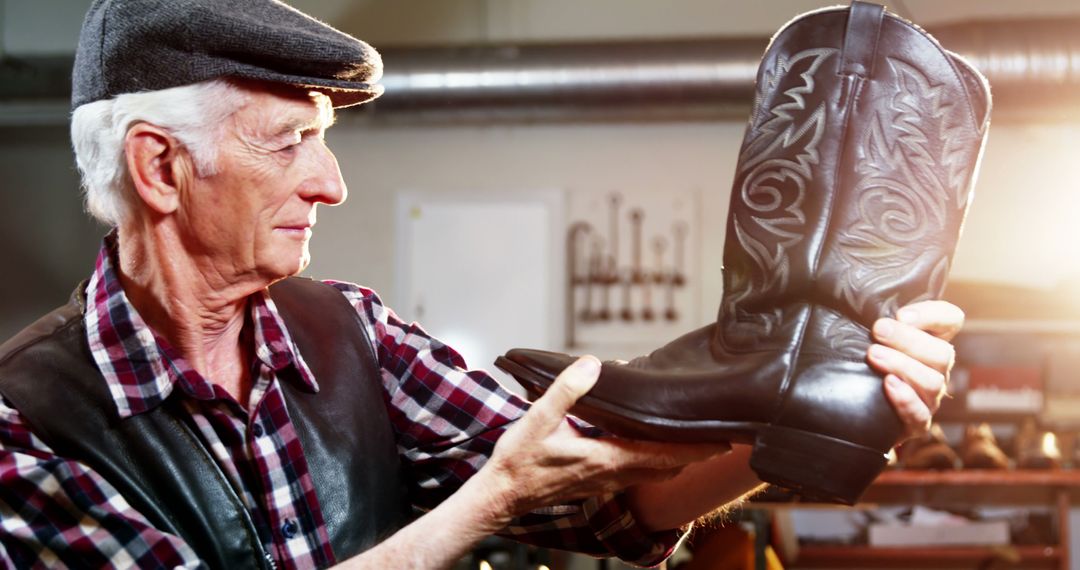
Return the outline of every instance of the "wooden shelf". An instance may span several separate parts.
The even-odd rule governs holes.
[[[1037,415],[1032,412],[1002,412],[972,411],[967,408],[967,394],[962,394],[943,400],[939,409],[934,415],[934,423],[949,423],[972,424],[985,422],[990,423],[1018,424]]]
[[[935,508],[968,507],[987,505],[1003,505],[1041,507],[1056,511],[1057,529],[1062,544],[1054,545],[975,547],[927,546],[907,547],[873,547],[862,545],[803,545],[791,568],[910,568],[923,567],[946,568],[975,568],[986,562],[993,562],[993,567],[1070,569],[1068,509],[1080,498],[1080,470],[1060,470],[971,470],[937,471],[896,470],[883,472],[866,492],[856,508],[873,508],[879,505],[927,505]],[[774,496],[774,502],[752,503],[753,508],[772,510],[792,508],[849,508],[844,506],[815,503],[783,503],[783,496]]]
[[[1021,486],[1032,485],[1080,488],[1080,470],[1064,469],[1042,470],[983,470],[967,469],[949,471],[897,470],[885,471],[874,481],[874,486],[918,486],[935,485],[958,486]]]
[[[1061,549],[1052,545],[1033,546],[967,547],[926,547],[904,548],[888,547],[808,545],[800,547],[795,568],[849,567],[853,564],[877,568],[913,568],[913,564],[973,568],[980,561],[997,560],[1023,564],[1027,567],[1057,568],[1061,560]]]
[[[1070,501],[1080,503],[1080,470],[1014,470],[1006,471],[984,470],[929,471],[897,470],[883,472],[864,494],[856,508],[873,508],[880,505],[927,505],[939,507],[968,507],[980,505],[1056,505],[1062,498],[1062,492]],[[796,507],[804,508],[851,508],[841,505],[799,502],[790,492],[775,488],[751,500],[750,507],[768,509]]]
[[[941,506],[1056,504],[1062,492],[1066,493],[1072,501],[1080,501],[1080,470],[1014,470],[1006,471],[984,470],[932,471],[910,471],[898,470],[883,472],[864,495],[861,502],[872,504],[925,504]]]

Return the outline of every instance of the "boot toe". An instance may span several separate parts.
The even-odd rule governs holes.
[[[574,361],[575,357],[565,354],[533,349],[519,349],[511,349],[503,356],[496,359],[495,365],[514,377],[532,396],[541,396],[554,381],[555,377]]]
[[[567,354],[531,349],[512,349],[506,353],[505,358],[527,369],[532,372],[553,380],[559,373],[576,360],[576,358]]]

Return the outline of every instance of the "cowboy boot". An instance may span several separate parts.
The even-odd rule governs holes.
[[[821,9],[793,20],[772,39],[757,75],[757,96],[741,150],[732,192],[724,251],[725,283],[718,320],[630,363],[605,362],[597,385],[572,409],[575,414],[615,434],[634,438],[688,442],[728,441],[753,443],[751,466],[762,480],[788,487],[812,499],[853,503],[885,466],[885,453],[900,439],[904,427],[884,394],[882,378],[865,362],[872,322],[910,302],[940,297],[967,206],[988,123],[989,93],[985,80],[965,62],[945,50],[925,32],[876,5],[854,2],[850,8]],[[535,394],[542,393],[574,358],[556,353],[515,348],[495,362]]]
[[[958,452],[965,469],[994,469],[1001,470],[1009,468],[1009,460],[1007,456],[1000,448],[988,423],[982,423],[977,426],[969,425],[965,428],[965,435]]]
[[[958,468],[960,464],[960,459],[955,451],[949,445],[944,433],[938,424],[933,424],[927,433],[904,443],[900,448],[900,458],[903,468],[914,470],[950,470]]]
[[[1034,420],[1029,418],[1023,422],[1015,438],[1016,463],[1019,469],[1057,469],[1061,467],[1062,461],[1062,454],[1055,434],[1048,430],[1038,428]]]

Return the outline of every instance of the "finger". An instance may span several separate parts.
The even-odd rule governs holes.
[[[896,316],[899,321],[925,331],[935,336],[949,341],[958,334],[963,326],[965,318],[964,312],[958,307],[946,301],[936,300],[929,300],[910,304],[899,309]]]
[[[563,370],[543,395],[533,403],[524,420],[535,427],[547,429],[556,429],[565,417],[575,402],[595,385],[601,368],[600,362],[594,356],[583,356]]]
[[[933,412],[937,409],[944,394],[946,377],[942,372],[930,367],[903,353],[884,345],[877,344],[870,346],[869,355],[869,360],[872,366],[882,372],[894,376],[911,387],[927,407]]]
[[[929,432],[932,414],[930,410],[912,387],[894,375],[888,374],[885,378],[885,393],[905,426],[909,437],[917,436]]]
[[[946,373],[952,368],[955,358],[955,350],[952,344],[945,340],[908,324],[890,318],[882,318],[874,323],[872,331],[875,341],[900,351],[930,367],[942,373]]]

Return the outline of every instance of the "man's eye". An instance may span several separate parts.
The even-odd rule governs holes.
[[[291,153],[296,151],[298,147],[302,144],[303,140],[301,137],[296,137],[295,139],[291,139],[283,146],[278,149],[277,152],[282,153]]]
[[[294,133],[293,135],[281,141],[284,145],[277,150],[277,152],[282,152],[286,153],[295,151],[299,145],[303,142],[304,138],[300,133]]]

